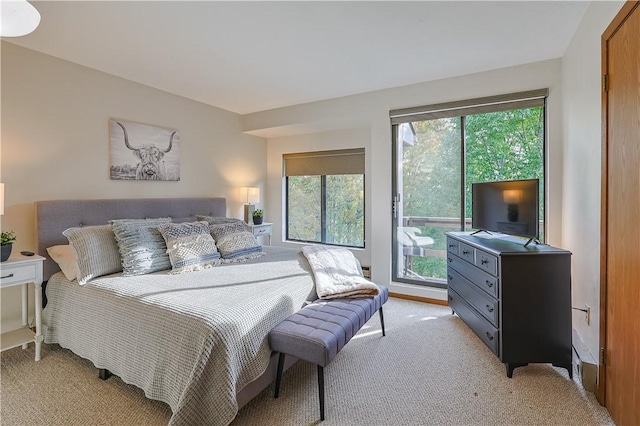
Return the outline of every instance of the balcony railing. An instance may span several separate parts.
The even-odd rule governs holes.
[[[403,219],[403,226],[421,226],[444,227],[450,228],[453,227],[458,227],[460,223],[460,218],[444,217],[431,217],[409,216],[405,216]],[[465,227],[471,227],[471,218],[465,218]]]
[[[460,218],[444,217],[431,217],[409,216],[404,216],[402,222],[404,227],[414,227],[425,226],[439,228],[450,228],[459,229]],[[426,256],[446,258],[446,250],[442,249],[436,249],[424,247],[418,252],[408,252],[404,253],[407,257],[419,256],[426,257]],[[471,219],[467,218],[465,221],[465,228],[471,228]]]
[[[399,244],[398,248],[402,254],[402,270],[397,270],[398,278],[406,280],[410,282],[429,282],[438,283],[441,285],[445,282],[443,269],[446,268],[446,260],[447,252],[443,242],[433,241],[431,245],[403,245],[399,237]],[[443,228],[451,230],[460,230],[460,219],[449,217],[432,217],[404,216],[402,220],[402,227],[409,228],[423,227],[438,228]],[[423,275],[425,271],[421,267],[415,268],[415,261],[419,258],[434,258],[441,259],[441,265],[437,268],[440,272],[432,271],[427,275]],[[471,220],[469,219],[465,221],[465,226],[471,226]],[[419,234],[418,240],[423,235]]]

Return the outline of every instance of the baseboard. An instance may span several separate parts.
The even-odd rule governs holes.
[[[586,346],[580,338],[575,329],[572,329],[573,352],[575,357],[579,376],[584,389],[590,392],[595,392],[598,372],[598,365]]]
[[[446,304],[447,300],[447,288],[438,288],[429,286],[404,283],[391,281],[388,285],[389,292],[398,295],[413,297],[417,299],[408,299],[424,302],[440,304]]]
[[[446,289],[433,289],[419,288],[417,285],[412,287],[399,285],[397,283],[393,283],[387,287],[389,287],[389,296],[392,297],[421,302],[426,303],[448,306],[448,303],[446,299]],[[370,279],[371,277],[371,267],[363,264],[361,267],[364,277]],[[416,294],[416,292],[430,294],[436,297],[432,297]],[[407,292],[399,292],[398,290]]]
[[[397,293],[391,291],[388,296],[402,299],[416,301],[426,303],[435,304],[444,306],[448,306],[447,301],[443,300],[424,297]]]

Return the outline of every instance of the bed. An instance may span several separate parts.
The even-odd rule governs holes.
[[[260,257],[176,275],[161,271],[135,276],[124,276],[118,273],[97,277],[82,285],[67,279],[54,261],[48,257],[47,248],[69,243],[62,231],[68,228],[107,224],[111,219],[142,219],[170,217],[173,222],[193,222],[198,215],[225,217],[227,204],[223,198],[166,199],[59,200],[36,202],[38,254],[47,257],[44,265],[47,303],[43,313],[45,328],[45,343],[56,343],[91,361],[97,368],[108,370],[126,382],[142,389],[148,398],[166,402],[172,410],[171,425],[227,425],[234,419],[239,408],[272,382],[275,375],[275,359],[268,346],[266,336],[273,327],[303,306],[304,302],[315,298],[314,281],[308,262],[299,250],[264,246],[265,254]]]

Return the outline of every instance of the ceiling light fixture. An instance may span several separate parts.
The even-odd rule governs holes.
[[[5,37],[19,37],[30,33],[36,29],[40,22],[41,17],[37,9],[25,0],[1,0],[1,9],[0,36]]]

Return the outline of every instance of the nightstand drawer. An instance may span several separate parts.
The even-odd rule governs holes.
[[[32,264],[28,265],[19,266],[11,267],[2,267],[0,282],[2,287],[10,286],[16,284],[21,284],[35,281],[36,277],[36,265]]]
[[[269,245],[271,245],[271,238],[273,227],[273,223],[263,223],[259,224],[250,224],[248,225],[251,229],[252,234],[257,238],[260,237],[268,237],[269,241]]]
[[[253,229],[253,234],[256,236],[265,235],[269,235],[271,232],[271,225],[267,225],[263,226],[262,225],[260,226],[254,226]]]

